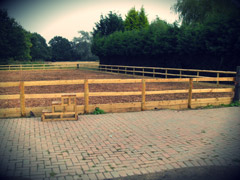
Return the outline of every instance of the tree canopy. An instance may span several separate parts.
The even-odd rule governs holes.
[[[116,31],[120,31],[124,30],[124,26],[123,21],[121,16],[117,14],[110,11],[108,15],[104,17],[105,16],[101,15],[100,20],[98,23],[95,23],[95,28],[93,30],[93,36],[96,36],[97,34],[101,36],[106,36]]]
[[[145,11],[143,7],[141,8],[140,12],[136,11],[135,7],[129,10],[125,20],[124,23],[125,30],[141,29],[142,28],[148,27],[149,25],[148,19],[145,13]]]
[[[33,60],[50,60],[51,58],[50,48],[47,45],[46,41],[40,34],[36,33],[32,33],[30,38],[31,40],[32,45],[30,55],[31,55]]]
[[[171,25],[158,17],[148,25],[144,26],[145,28],[139,27],[139,13],[133,8],[129,11],[124,22],[124,27],[125,31],[117,31],[105,36],[93,35],[92,52],[98,56],[101,64],[107,64],[151,66],[188,68],[204,69],[235,70],[236,66],[240,64],[239,57],[240,53],[240,25],[239,6],[232,1],[214,0],[178,0],[174,7],[176,12],[180,13],[181,25],[176,22]],[[142,19],[141,22],[147,22]]]
[[[239,15],[239,4],[240,3],[235,0],[177,0],[177,3],[172,7],[175,12],[179,14],[179,17],[183,24],[199,23],[203,23],[208,20],[217,18],[219,16],[229,16],[227,17],[235,16]]]
[[[14,19],[9,17],[7,11],[5,10],[0,9],[0,61],[3,65],[5,62],[6,64],[9,59],[22,60],[31,60],[30,49],[32,45],[30,39],[30,34],[21,27]]]
[[[69,61],[69,59],[72,59],[72,50],[70,42],[67,39],[60,36],[56,36],[49,41],[49,42],[51,50],[52,55],[52,59],[56,61]]]

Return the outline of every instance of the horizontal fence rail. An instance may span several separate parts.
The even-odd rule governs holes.
[[[209,75],[205,76],[201,75],[204,73],[213,74],[211,75],[217,78],[221,77],[221,75],[228,76],[232,77],[236,75],[236,72],[232,71],[223,71],[209,70],[189,69],[172,68],[152,67],[131,66],[113,65],[108,65],[100,64],[99,66],[99,70],[102,71],[113,73],[122,73],[127,75],[140,76],[147,76],[155,78],[157,76],[163,78],[161,77],[167,78],[172,77],[187,78],[185,77],[191,78],[195,78],[208,77]],[[219,85],[219,81],[216,81],[217,85]],[[186,73],[191,73],[189,74]]]
[[[100,62],[94,61],[88,61],[84,62],[84,61],[82,62],[57,62],[41,64],[22,64],[4,65],[0,65],[0,71],[3,70],[7,71],[32,70],[51,70],[68,69],[78,69],[82,67],[94,67],[96,70]]]
[[[19,87],[19,94],[4,95],[0,95],[0,100],[11,100],[16,99],[20,100],[20,108],[8,108],[0,109],[0,117],[23,116],[29,115],[30,111],[34,112],[35,114],[40,115],[43,108],[52,108],[50,107],[25,107],[26,99],[31,99],[38,98],[42,99],[55,98],[60,98],[63,93],[54,93],[32,94],[25,94],[24,87],[31,86],[38,86],[61,85],[67,85],[80,84],[84,85],[84,92],[75,93],[78,98],[84,98],[84,105],[78,105],[77,107],[78,113],[88,113],[93,111],[95,107],[99,107],[103,108],[107,112],[114,112],[114,108],[116,109],[127,108],[138,108],[141,110],[145,110],[149,109],[170,107],[181,108],[192,108],[206,105],[211,104],[215,105],[224,104],[228,104],[232,101],[232,97],[207,98],[199,99],[192,99],[192,93],[205,93],[234,92],[234,88],[219,88],[197,89],[193,89],[193,82],[217,81],[224,82],[234,82],[236,78],[230,77],[226,77],[210,78],[205,77],[203,78],[183,78],[161,79],[104,79],[66,80],[44,81],[36,81],[14,82],[1,82],[0,85],[1,88],[15,87]],[[110,84],[115,84],[118,83],[141,83],[142,91],[116,92],[89,92],[89,85],[92,84]],[[104,96],[128,96],[130,95],[134,95],[143,97],[141,102],[124,103],[106,104],[99,104],[95,105],[89,104],[89,97]],[[188,89],[175,90],[147,91],[146,89],[147,83],[161,83],[164,82],[176,82],[189,83]],[[188,94],[188,99],[184,100],[177,100],[155,101],[146,101],[146,95],[167,94],[179,94],[183,93]]]

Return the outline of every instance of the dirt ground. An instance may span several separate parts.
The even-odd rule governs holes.
[[[143,78],[141,77],[134,77],[125,75],[104,73],[105,72],[98,72],[82,70],[48,70],[40,71],[0,71],[0,82],[30,81],[51,80],[63,80],[86,79],[124,79]],[[35,86],[25,87],[25,94],[33,94],[56,93],[75,93],[84,92],[84,88],[83,85],[60,85],[56,86]],[[89,84],[89,92],[111,92],[134,91],[141,91],[141,83],[127,83],[123,84]],[[89,97],[90,104],[103,104],[112,103],[135,102],[141,102],[141,96],[108,96],[104,97]],[[146,91],[168,90],[181,89],[188,89],[188,83],[146,83]],[[146,101],[176,100],[177,99],[187,99],[187,94],[165,94],[161,95],[146,95]],[[52,101],[57,99],[26,99],[26,107],[50,106]],[[193,98],[202,98],[225,97],[229,97],[233,96],[233,93],[203,93],[199,94],[193,94]],[[19,100],[0,100],[0,108],[4,108],[19,107],[20,105]],[[9,87],[7,88],[0,88],[0,95],[19,94],[19,87]],[[215,84],[211,85],[202,83],[194,83],[194,89],[217,88]],[[79,105],[83,104],[84,98],[77,98],[77,104]]]

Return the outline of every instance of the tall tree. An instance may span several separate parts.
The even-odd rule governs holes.
[[[68,61],[72,60],[72,49],[71,44],[67,39],[60,36],[56,36],[49,41],[49,42],[51,49],[52,56],[52,60],[57,61]]]
[[[91,50],[92,38],[91,34],[88,32],[83,31],[79,31],[80,36],[78,37],[74,37],[72,42],[72,46],[73,50],[74,58],[80,60],[97,60],[98,58],[92,54]]]
[[[148,19],[145,13],[145,11],[143,7],[141,9],[139,13],[135,8],[136,7],[134,7],[129,10],[127,16],[126,14],[126,18],[124,22],[124,26],[126,30],[141,29],[141,28],[148,27],[149,25]]]
[[[31,44],[32,42],[31,52],[32,60],[49,60],[51,59],[50,48],[47,46],[46,41],[40,34],[36,33],[32,33],[31,36]]]
[[[216,18],[219,16],[234,16],[239,15],[239,8],[238,4],[236,0],[177,0],[177,2],[172,8],[175,12],[179,14],[179,20],[181,20],[183,24],[202,23],[210,19]]]
[[[5,10],[1,10],[0,8],[0,62],[3,63],[7,63],[8,59],[19,60],[29,60],[31,59],[30,52],[31,43],[30,38],[30,34],[23,29],[14,19],[9,17],[7,11]]]
[[[113,32],[118,31],[122,31],[124,30],[124,26],[123,21],[121,15],[119,15],[110,11],[108,15],[104,17],[105,16],[101,15],[100,20],[98,23],[95,23],[95,28],[93,30],[93,34],[94,38],[98,33],[101,36],[106,36],[113,33]]]

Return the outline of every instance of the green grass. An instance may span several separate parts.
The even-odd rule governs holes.
[[[240,107],[240,101],[235,101],[237,102],[234,102],[230,104],[222,104],[218,106],[210,105],[203,107],[199,108],[202,109],[210,109],[214,108],[229,107]]]

